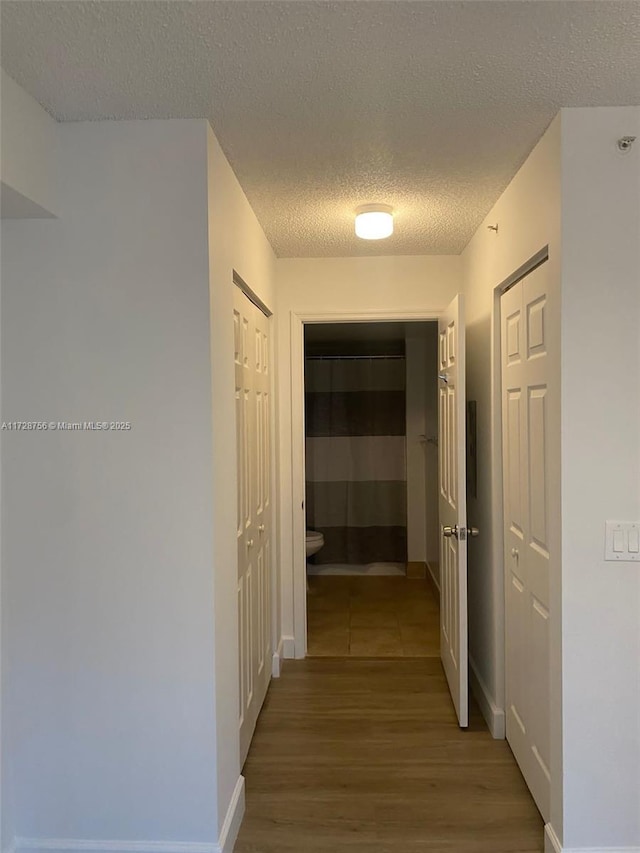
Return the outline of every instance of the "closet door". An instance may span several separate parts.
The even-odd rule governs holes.
[[[551,348],[547,290],[547,265],[543,264],[505,293],[501,300],[504,530],[506,601],[506,732],[508,741],[543,817],[549,820],[550,778],[550,730],[549,585],[551,554],[549,531],[549,487],[550,407],[555,399],[549,388],[555,374],[550,354]]]
[[[269,319],[236,287],[234,306],[235,387],[237,454],[237,536],[239,656],[239,727],[241,764],[245,761],[259,712],[265,697],[271,674],[271,593],[270,418],[271,411],[269,339]]]

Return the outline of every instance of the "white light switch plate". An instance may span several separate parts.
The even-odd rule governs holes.
[[[640,522],[627,522],[607,521],[605,537],[605,561],[640,561]]]

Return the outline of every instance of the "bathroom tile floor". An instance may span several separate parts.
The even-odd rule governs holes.
[[[405,577],[387,576],[356,577],[350,576],[310,576],[307,598],[308,657],[439,657],[439,608],[438,593],[430,579],[410,579]]]

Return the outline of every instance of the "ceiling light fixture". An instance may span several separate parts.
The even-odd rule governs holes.
[[[355,234],[362,239],[373,240],[388,238],[393,232],[393,212],[391,206],[380,204],[368,204],[357,208],[355,220]]]

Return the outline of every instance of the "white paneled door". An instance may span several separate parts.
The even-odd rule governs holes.
[[[271,676],[271,569],[270,432],[271,390],[269,334],[269,319],[236,287],[234,301],[235,395],[236,405],[237,465],[237,532],[238,578],[237,596],[239,635],[239,731],[241,764],[245,760],[259,713],[265,697]]]
[[[441,600],[440,605],[440,635],[441,657],[460,726],[468,726],[468,634],[467,611],[467,551],[465,401],[465,337],[462,296],[458,295],[439,319],[438,376],[439,380],[439,495]]]
[[[543,817],[549,820],[550,782],[550,714],[549,605],[549,431],[552,370],[547,290],[548,264],[542,264],[501,296],[501,331],[504,528],[506,603],[506,733],[508,741]]]

